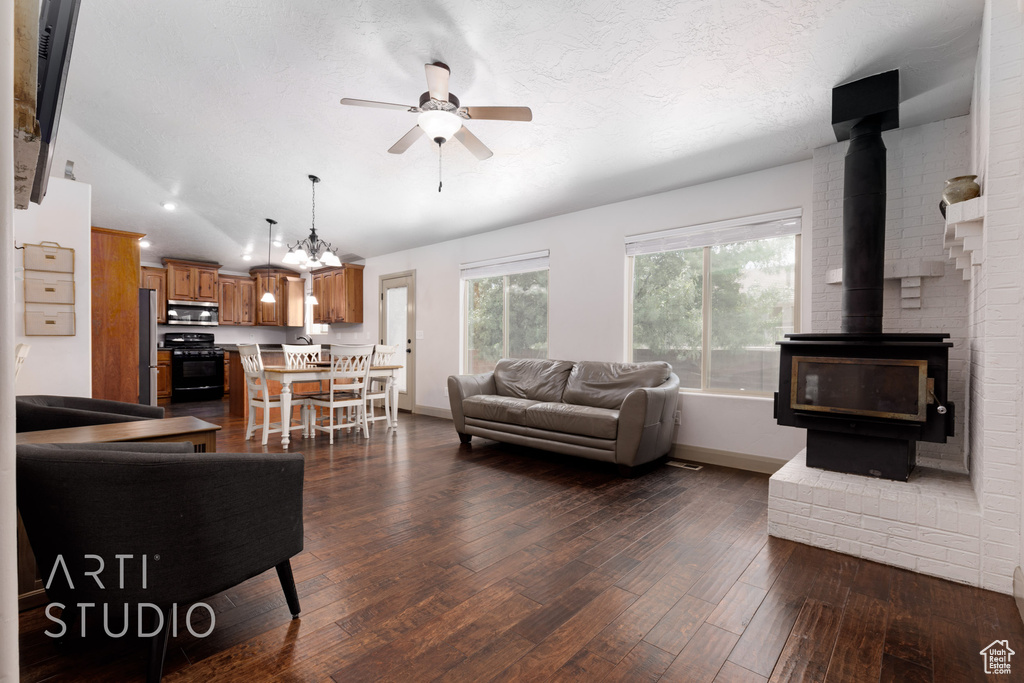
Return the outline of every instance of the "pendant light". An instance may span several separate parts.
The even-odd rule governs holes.
[[[268,288],[261,297],[261,303],[276,303],[276,299],[273,293],[269,288],[269,284],[271,281],[271,272],[270,274],[271,260],[272,230],[277,221],[269,218],[265,219],[268,223],[268,250],[267,273],[267,278]]]
[[[336,249],[329,243],[319,238],[315,226],[315,186],[321,179],[314,175],[307,176],[312,184],[312,210],[311,231],[309,237],[289,246],[289,250],[283,258],[283,262],[287,264],[298,264],[302,267],[312,269],[324,266],[338,267],[342,265]]]

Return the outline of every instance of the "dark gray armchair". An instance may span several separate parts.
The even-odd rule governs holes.
[[[151,634],[157,626],[134,622],[141,602],[157,606],[163,615],[163,628],[152,637],[148,681],[160,681],[168,637],[171,605],[178,605],[178,630],[184,629],[184,608],[272,568],[276,568],[293,619],[300,610],[289,559],[303,549],[302,497],[304,461],[302,453],[266,454],[193,453],[191,443],[54,444],[17,446],[17,498],[24,525],[44,581],[54,573],[47,591],[48,601],[64,604],[69,634],[81,603],[94,603],[93,614],[106,603],[114,614],[121,614],[128,603],[132,633],[141,627]],[[102,589],[89,575],[99,567],[97,556],[103,560]],[[66,578],[58,556],[67,568],[73,587]],[[146,608],[156,622],[156,610]],[[132,555],[122,562],[117,555]]]
[[[160,419],[164,417],[164,409],[159,407],[84,397],[41,395],[16,396],[16,432],[24,432],[75,427],[149,419]]]

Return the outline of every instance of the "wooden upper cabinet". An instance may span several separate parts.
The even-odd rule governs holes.
[[[313,291],[318,300],[318,305],[314,307],[314,322],[323,324],[340,322],[353,323],[363,323],[363,284],[362,279],[363,265],[343,264],[342,267],[318,270],[313,275]]]
[[[170,266],[167,268],[169,281],[168,298],[175,300],[192,300],[192,271],[187,268],[177,268]]]
[[[238,292],[238,310],[237,312],[239,325],[256,325],[256,282],[251,278],[240,278],[237,280]]]
[[[205,268],[197,267],[195,270],[197,276],[196,283],[195,300],[209,302],[218,302],[218,272],[217,268]]]
[[[236,278],[221,276],[219,280],[219,292],[218,323],[221,325],[234,325],[238,324],[238,316],[237,312],[238,304],[238,287]]]
[[[168,300],[218,302],[220,294],[218,284],[219,278],[218,273],[220,265],[214,263],[190,261],[175,259],[163,259],[163,263],[167,268],[168,290]]]
[[[218,280],[219,298],[219,325],[255,325],[255,292],[256,284],[252,278],[242,276],[220,275]]]
[[[249,273],[255,280],[254,305],[256,312],[256,324],[264,326],[299,326],[303,323],[300,303],[298,314],[293,311],[289,316],[289,292],[291,295],[292,307],[297,297],[300,302],[303,294],[301,273],[282,268],[272,267],[253,268]],[[275,296],[275,303],[265,303],[261,301],[263,294],[269,291]],[[289,279],[299,280],[299,284],[286,288]]]
[[[157,323],[167,323],[166,303],[167,297],[167,269],[144,266],[141,269],[141,282],[140,287],[146,289],[154,289],[157,293]]]

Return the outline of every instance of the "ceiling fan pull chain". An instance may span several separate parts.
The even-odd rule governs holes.
[[[439,183],[438,192],[441,193],[442,183],[442,142],[438,140],[439,156]]]

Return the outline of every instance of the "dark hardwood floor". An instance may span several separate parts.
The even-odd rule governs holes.
[[[216,609],[216,626],[206,639],[180,633],[169,645],[164,681],[672,681],[721,683],[779,681],[985,681],[980,650],[997,638],[1022,651],[1024,628],[1009,597],[766,536],[767,475],[709,466],[694,472],[666,465],[636,479],[622,479],[609,467],[474,438],[472,446],[460,446],[450,421],[404,414],[398,435],[392,436],[377,422],[368,440],[348,433],[329,446],[325,437],[293,440],[293,450],[306,454],[305,550],[292,560],[302,606],[302,618],[292,621],[273,570],[205,601]],[[42,632],[53,625],[39,608],[20,615],[22,681],[142,681],[147,651],[141,640],[90,635],[59,646]],[[260,451],[259,441],[245,442],[242,421],[225,416],[226,402],[169,406],[169,415],[191,414],[224,425],[217,440],[219,452]],[[1017,674],[1001,680],[1024,680],[1024,661],[1011,663]],[[272,435],[269,452],[281,452],[279,435]]]

